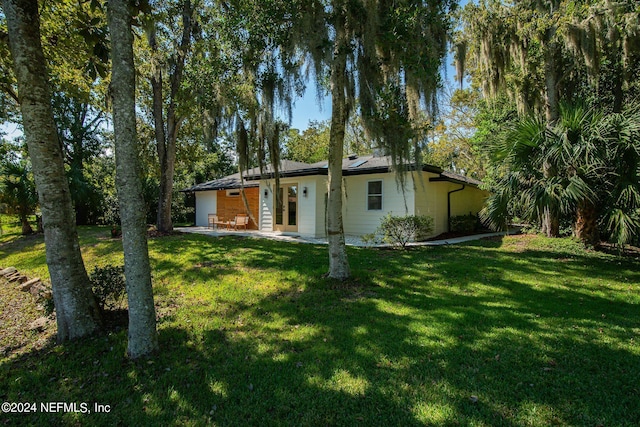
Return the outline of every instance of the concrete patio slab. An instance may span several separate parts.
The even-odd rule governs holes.
[[[176,231],[206,235],[213,237],[232,236],[252,238],[260,238],[283,241],[313,244],[328,244],[327,238],[311,238],[301,236],[295,233],[277,232],[267,232],[255,230],[246,230],[238,231],[222,229],[213,229],[206,227],[193,226],[191,227],[175,227]],[[415,242],[409,243],[408,246],[435,246],[456,244],[469,241],[492,237],[504,236],[510,234],[517,234],[517,230],[512,230],[508,232],[498,232],[479,234],[433,241]],[[373,244],[363,242],[361,238],[357,236],[351,236],[345,235],[345,242],[347,246],[366,247],[390,247],[393,245],[385,244]]]

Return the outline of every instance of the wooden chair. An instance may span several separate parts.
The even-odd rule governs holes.
[[[229,227],[229,221],[225,221],[222,219],[216,219],[216,221],[214,223],[217,229],[219,226],[223,226],[227,228]]]
[[[249,222],[249,218],[247,214],[237,214],[234,220],[230,222],[230,226],[233,226],[234,230],[238,230],[238,227],[244,227],[245,231],[246,230]]]
[[[208,214],[208,228],[216,228],[216,227],[219,221],[218,218],[219,217],[215,214],[210,214],[212,213]]]

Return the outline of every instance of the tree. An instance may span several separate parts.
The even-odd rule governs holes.
[[[3,0],[3,8],[9,31],[9,41],[18,88],[18,96],[26,139],[42,212],[47,262],[51,279],[53,298],[55,303],[59,342],[92,334],[100,328],[101,322],[98,308],[89,286],[89,282],[80,251],[69,189],[64,170],[63,159],[51,108],[51,97],[47,80],[48,74],[40,40],[40,28],[37,2],[33,0]]]
[[[28,216],[34,213],[37,205],[37,195],[31,171],[30,164],[24,160],[13,160],[5,158],[0,165],[0,203],[4,203],[8,205],[9,209],[9,213],[17,214],[20,220],[22,228],[22,234],[27,235],[34,232],[29,222]]]
[[[316,74],[321,80],[327,75],[332,105],[329,151],[327,225],[329,248],[329,277],[344,280],[350,275],[344,239],[342,212],[342,162],[346,124],[358,96],[364,128],[369,138],[390,155],[401,187],[403,188],[407,159],[412,157],[420,163],[420,146],[425,136],[419,125],[422,118],[421,107],[425,107],[434,115],[436,94],[439,84],[439,72],[446,48],[446,40],[450,25],[447,13],[453,2],[447,1],[426,2],[408,0],[393,2],[357,2],[334,0],[326,4],[322,2],[307,2],[300,12],[297,38],[302,49],[309,53],[315,64]]]
[[[451,171],[472,177],[476,179],[483,179],[486,174],[486,156],[478,145],[473,137],[478,128],[475,120],[478,115],[479,94],[477,90],[469,89],[458,89],[448,96],[448,100],[441,104],[439,118],[429,133],[431,138],[424,150],[425,154],[424,163],[435,165]]]
[[[510,3],[488,0],[466,6],[463,13],[464,29],[459,33],[457,58],[459,79],[466,68],[470,70],[473,84],[482,88],[485,96],[489,102],[505,96],[515,102],[521,115],[532,114],[544,114],[546,126],[552,129],[559,118],[559,101],[582,97],[607,108],[603,100],[611,99],[614,112],[620,111],[623,98],[633,99],[638,89],[632,77],[640,74],[640,56],[634,46],[640,45],[640,34],[637,30],[640,13],[635,2],[626,0],[619,2],[597,1],[593,2],[556,0],[545,2],[532,0]],[[549,236],[558,236],[560,222],[548,211],[540,218],[543,232]],[[549,163],[541,163],[541,171],[550,182],[556,170]]]
[[[495,192],[490,196],[482,215],[494,226],[504,228],[508,222],[509,216],[516,212],[525,219],[536,221],[546,212],[551,212],[558,218],[565,218],[573,224],[575,235],[587,244],[596,245],[601,234],[607,236],[620,246],[629,243],[640,236],[640,182],[638,175],[640,164],[640,115],[637,104],[632,104],[619,113],[581,105],[560,104],[558,122],[549,129],[545,120],[534,116],[521,119],[509,133],[499,155],[507,167],[507,173],[497,183]],[[544,163],[555,170],[552,176],[545,175],[541,170]]]
[[[65,92],[58,92],[53,95],[52,104],[58,131],[58,137],[62,144],[65,163],[68,167],[67,172],[73,202],[76,213],[76,224],[81,225],[95,224],[102,213],[102,200],[100,188],[105,183],[97,183],[93,180],[87,167],[95,159],[102,154],[105,147],[104,132],[101,128],[104,118],[103,112],[93,107],[88,94],[76,95]]]
[[[133,53],[133,36],[131,30],[132,17],[127,0],[108,0],[107,11],[112,47],[112,58],[113,66],[111,86],[115,140],[116,160],[116,182],[121,219],[129,316],[129,326],[127,355],[133,359],[150,355],[158,349],[155,313],[147,240],[147,230],[141,184],[135,105],[135,73]]]
[[[173,228],[171,213],[176,157],[176,142],[179,130],[184,118],[180,116],[177,110],[177,104],[183,78],[185,63],[191,47],[192,27],[194,10],[190,0],[182,0],[181,7],[182,28],[179,35],[173,36],[180,41],[176,46],[172,46],[169,40],[161,45],[158,41],[156,26],[161,24],[157,17],[152,18],[147,32],[149,44],[152,52],[152,72],[150,80],[152,89],[153,103],[152,111],[154,120],[155,134],[160,170],[160,181],[157,218],[157,229],[162,232],[170,232]],[[162,62],[165,62],[169,70],[168,75],[170,90],[166,112],[166,118],[164,112],[163,77]],[[171,19],[174,12],[171,7],[165,11],[165,19]],[[160,58],[170,51],[170,57],[165,59]],[[170,26],[164,26],[165,31],[169,31]]]
[[[298,129],[290,129],[284,139],[284,152],[283,157],[289,160],[310,163],[314,163],[326,160],[328,156],[329,136],[329,132],[330,128],[328,122],[310,121],[307,129],[300,133]]]

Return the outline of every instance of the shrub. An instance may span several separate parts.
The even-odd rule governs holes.
[[[452,216],[450,219],[450,227],[452,232],[471,232],[479,230],[479,222],[477,216],[470,213],[471,214],[466,215]]]
[[[90,275],[90,281],[93,292],[97,300],[99,307],[103,312],[106,308],[113,309],[120,306],[125,293],[126,286],[123,266],[106,266],[104,267],[96,267]]]
[[[365,246],[371,246],[375,245],[379,243],[379,240],[378,235],[374,232],[375,233],[371,233],[365,234],[361,236],[361,240]]]
[[[393,216],[389,214],[383,218],[379,227],[376,232],[382,235],[382,240],[390,244],[401,247],[405,250],[407,244],[412,241],[417,241],[425,239],[434,229],[434,221],[432,217],[426,216]]]

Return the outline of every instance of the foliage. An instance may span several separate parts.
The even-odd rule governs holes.
[[[432,217],[426,216],[415,216],[411,215],[405,216],[394,216],[390,213],[382,218],[381,223],[375,233],[381,235],[384,242],[407,249],[405,248],[409,242],[422,240],[428,236],[434,229],[434,221]]]
[[[542,2],[531,0],[509,3],[487,0],[469,4],[461,12],[463,27],[457,35],[457,44],[461,49],[457,55],[459,79],[465,71],[471,75],[473,85],[482,89],[486,98],[494,100],[499,96],[506,96],[517,104],[520,114],[545,114],[548,121],[556,120],[560,100],[581,97],[603,106],[611,106],[616,111],[620,111],[625,100],[634,99],[638,94],[638,76],[640,72],[640,56],[637,47],[640,43],[638,27],[640,12],[635,1],[629,0],[613,3],[605,0],[589,1],[563,1]]]
[[[107,265],[102,267],[95,267],[89,277],[92,290],[97,300],[99,307],[103,312],[105,308],[112,309],[117,308],[121,306],[126,292],[126,283],[124,273],[124,267],[111,265]]]
[[[472,177],[479,180],[485,178],[487,171],[488,157],[477,140],[473,138],[475,132],[479,132],[478,120],[480,99],[479,91],[471,89],[458,89],[447,95],[447,101],[443,102],[439,110],[439,119],[429,133],[430,139],[424,150],[424,163],[434,165],[453,172]]]
[[[23,160],[8,155],[0,161],[0,204],[5,204],[7,213],[14,213],[18,215],[21,221],[23,234],[29,234],[33,232],[27,217],[35,212],[38,202],[35,184],[29,161]]]
[[[450,227],[452,232],[471,232],[479,230],[480,222],[478,216],[471,214],[466,215],[452,216],[450,219]]]
[[[640,416],[635,390],[640,369],[638,344],[640,266],[638,261],[584,249],[575,240],[517,236],[439,247],[422,247],[408,252],[348,247],[354,278],[343,284],[323,277],[327,267],[326,247],[255,239],[221,238],[182,234],[150,240],[161,352],[152,362],[133,363],[125,358],[127,329],[58,347],[47,343],[53,324],[42,334],[16,332],[14,324],[27,326],[38,315],[34,308],[9,309],[25,294],[1,283],[0,311],[4,327],[0,329],[0,385],[6,401],[59,401],[62,391],[67,402],[95,402],[111,405],[109,414],[45,413],[2,414],[2,419],[18,425],[219,425],[249,424],[310,425],[502,425],[542,427],[552,425],[610,425],[631,427]],[[32,276],[47,277],[42,238],[17,239],[1,247],[3,261]],[[120,243],[104,239],[104,227],[79,227],[80,241],[88,266],[122,263]],[[5,321],[7,315],[24,313],[24,321]]]
[[[329,148],[330,126],[328,121],[319,122],[317,121],[311,121],[307,129],[301,133],[296,129],[290,129],[284,138],[284,147],[283,158],[295,161],[309,163],[314,163],[327,160]]]
[[[91,165],[107,148],[106,132],[104,128],[104,113],[91,104],[98,104],[97,95],[85,94],[75,95],[64,92],[55,92],[52,98],[52,105],[59,139],[62,145],[68,180],[76,215],[76,222],[83,225],[95,224],[103,213],[104,203],[103,193],[104,183],[97,180],[91,173]]]
[[[549,128],[542,119],[535,117],[522,119],[511,130],[501,146],[496,147],[496,155],[503,160],[507,173],[495,184],[495,192],[490,196],[482,213],[483,217],[495,228],[504,228],[510,216],[516,214],[526,220],[538,222],[545,209],[570,219],[589,233],[583,236],[577,233],[585,242],[596,243],[597,236],[592,233],[597,230],[620,246],[635,241],[640,231],[640,223],[637,212],[640,207],[640,183],[637,178],[640,162],[640,116],[637,105],[631,104],[618,113],[577,105],[561,105],[559,120],[555,126]],[[544,170],[552,170],[550,175]]]

